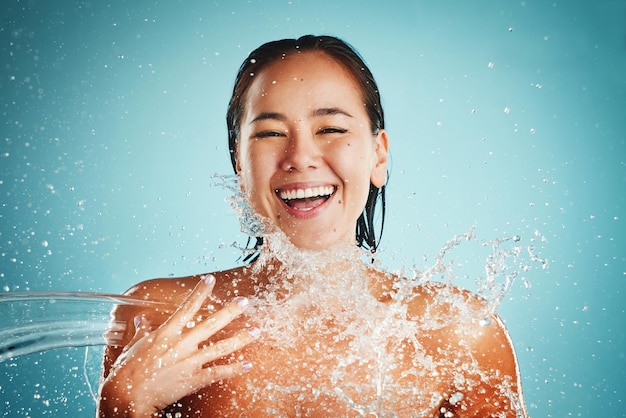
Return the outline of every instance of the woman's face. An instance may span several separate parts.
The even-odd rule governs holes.
[[[367,199],[370,182],[379,188],[385,183],[388,148],[386,132],[382,131],[376,136],[372,134],[361,90],[347,71],[326,54],[318,51],[292,55],[273,63],[254,76],[255,80],[246,95],[237,151],[237,169],[245,192],[253,208],[280,228],[297,247],[309,249],[327,248],[338,242],[354,243],[356,222],[363,210]]]

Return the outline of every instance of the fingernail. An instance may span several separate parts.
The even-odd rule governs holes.
[[[215,277],[213,274],[210,274],[202,276],[202,280],[204,281],[206,285],[212,285],[215,281]]]
[[[253,366],[251,362],[245,362],[242,364],[242,368],[244,372],[249,372],[252,368]]]
[[[244,308],[248,306],[249,302],[247,298],[243,297],[238,297],[237,299],[237,303],[240,307]]]
[[[252,338],[256,339],[260,337],[261,333],[261,330],[258,328],[254,327],[249,329],[248,332]]]
[[[138,328],[141,323],[142,319],[143,318],[139,315],[138,315],[134,317],[134,324],[135,328]]]

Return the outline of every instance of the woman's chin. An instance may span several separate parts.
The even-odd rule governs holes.
[[[295,219],[284,215],[282,216],[264,217],[264,221],[266,234],[266,238],[270,240],[280,240],[287,239],[290,244],[298,249],[312,251],[325,250],[339,246],[355,245],[355,238],[354,233],[356,225],[352,228],[343,228],[334,220],[329,221],[320,217],[305,220],[301,219]]]

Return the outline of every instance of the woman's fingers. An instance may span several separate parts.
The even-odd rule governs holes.
[[[149,321],[142,315],[137,315],[134,319],[135,333],[134,335],[127,345],[123,349],[124,352],[128,350],[151,331],[151,325]]]
[[[201,277],[201,279],[193,290],[173,315],[168,319],[164,325],[172,324],[177,329],[181,329],[187,325],[194,317],[212,291],[215,284],[215,275],[209,274]]]
[[[246,310],[249,303],[247,298],[241,297],[236,298],[223,308],[207,317],[199,311],[214,287],[215,278],[212,274],[203,277],[181,305],[155,332],[153,339],[156,347],[160,346],[163,354],[168,351],[175,345],[177,356],[182,359],[195,355],[200,344],[210,338],[229,324]],[[137,332],[127,347],[129,348],[147,332],[141,333]],[[136,326],[146,319],[136,318],[139,322]]]
[[[243,297],[238,297],[223,308],[218,311],[198,324],[194,324],[194,327],[189,331],[188,336],[193,343],[197,345],[206,340],[225,327],[246,310],[249,304],[248,299]]]
[[[232,337],[221,340],[203,347],[194,356],[190,357],[190,361],[199,364],[203,365],[210,362],[227,356],[239,350],[260,337],[261,331],[257,328],[250,328],[252,329],[242,331]]]
[[[192,378],[193,384],[197,389],[196,390],[216,382],[233,378],[249,372],[253,367],[252,363],[248,362],[240,362],[236,363],[221,365],[202,370],[202,371]]]
[[[260,332],[257,328],[247,331],[243,331],[232,337],[212,343],[201,348],[199,346],[227,326],[247,309],[249,302],[247,298],[243,297],[236,298],[224,307],[208,317],[203,317],[199,312],[214,287],[215,278],[212,274],[203,277],[176,312],[162,325],[155,336],[153,348],[161,347],[161,352],[158,356],[165,360],[175,345],[175,357],[179,359],[186,359],[192,363],[196,363],[196,367],[201,367],[207,363],[230,354],[258,338]],[[149,323],[141,316],[136,324],[137,332],[131,343],[136,342],[149,332]]]
[[[210,365],[206,367],[197,368],[199,366],[218,359],[223,358],[239,350],[251,342],[259,338],[260,334],[260,330],[256,328],[251,329],[241,332],[234,336],[207,346],[203,347],[199,353],[188,359],[188,364],[192,367],[196,367],[196,371],[184,382],[194,391],[219,381],[229,379],[243,374],[249,372],[254,365],[248,361],[218,365]]]

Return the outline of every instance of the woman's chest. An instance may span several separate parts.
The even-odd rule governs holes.
[[[200,393],[192,396],[190,402],[196,411],[204,410],[206,414],[197,416],[294,416],[310,417],[335,415],[344,416],[413,416],[423,416],[437,404],[432,394],[439,391],[440,382],[424,365],[424,359],[415,341],[369,332],[351,330],[330,321],[325,321],[312,328],[306,326],[282,340],[269,336],[255,343],[233,357],[230,361],[252,361],[253,370],[241,376],[208,387]]]

